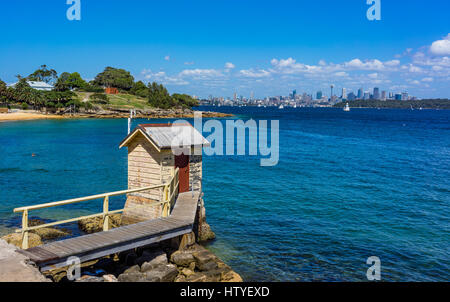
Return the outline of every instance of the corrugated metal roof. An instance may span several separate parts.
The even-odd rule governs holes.
[[[189,124],[141,124],[124,139],[120,144],[120,148],[129,144],[132,140],[137,131],[141,131],[149,141],[150,141],[159,149],[166,149],[176,147],[210,146],[210,142],[203,137],[202,134]]]
[[[54,88],[55,87],[47,83],[43,82],[31,81],[27,81],[28,84],[31,88],[36,89],[46,89],[50,90]],[[9,87],[14,87],[19,83],[17,82],[9,85],[7,86]]]
[[[174,124],[169,127],[165,126],[157,127],[159,126],[148,126],[142,125],[141,127],[149,136],[156,145],[161,149],[166,148],[170,148],[180,146],[201,146],[210,144],[195,128],[190,125],[180,125]]]

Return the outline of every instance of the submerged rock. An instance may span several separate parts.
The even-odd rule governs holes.
[[[64,229],[48,227],[44,228],[43,228],[31,231],[29,232],[36,234],[40,236],[42,240],[50,240],[65,237],[70,235],[71,231]],[[29,226],[31,227],[40,225],[45,224],[45,222],[41,220],[37,219],[33,219],[29,221]]]
[[[103,225],[104,219],[101,217],[96,217],[94,218],[90,218],[82,220],[81,219],[78,223],[79,229],[84,232],[89,234],[93,233],[102,232],[103,230]],[[120,214],[113,214],[115,215],[110,215],[109,220],[110,222],[109,227],[110,229],[115,228],[121,226],[121,219],[122,215]]]
[[[16,246],[20,248],[22,248],[22,234],[20,233],[14,233],[5,236],[0,239],[2,239],[8,243]],[[40,236],[36,234],[32,233],[28,233],[29,238],[28,242],[29,248],[30,248],[42,245],[43,243]]]

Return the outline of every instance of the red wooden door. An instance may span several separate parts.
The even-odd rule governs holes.
[[[175,167],[180,169],[179,170],[179,193],[188,192],[189,190],[189,172],[190,174],[189,165],[189,155],[187,155],[181,154],[183,155],[175,156]]]

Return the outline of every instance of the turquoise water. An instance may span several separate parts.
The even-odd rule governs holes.
[[[216,108],[207,109],[235,112],[241,118],[280,119],[280,163],[274,167],[260,167],[260,158],[247,156],[204,156],[204,186],[207,217],[219,239],[208,246],[248,281],[366,281],[367,257],[379,256],[382,266],[382,281],[449,281],[450,256],[450,111],[353,109],[349,114],[337,109]],[[20,218],[11,213],[14,207],[83,196],[126,188],[126,150],[118,150],[118,144],[126,134],[126,120],[74,120],[70,121],[39,121],[0,123],[0,231],[19,226]],[[101,200],[94,205],[90,203],[68,206],[59,210],[37,211],[36,216],[47,219],[59,219],[101,211]],[[116,198],[111,203],[116,208],[123,206],[123,198]]]

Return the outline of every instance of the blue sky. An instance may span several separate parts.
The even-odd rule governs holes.
[[[67,0],[24,0],[20,1],[0,1],[0,25],[3,30],[0,42],[0,79],[9,83],[15,81],[15,74],[28,75],[41,65],[46,64],[61,73],[78,71],[85,79],[92,79],[107,66],[120,67],[131,71],[137,80],[162,82],[173,92],[181,92],[206,97],[210,95],[229,97],[235,92],[248,97],[253,90],[256,97],[271,95],[286,95],[292,90],[311,93],[321,90],[328,94],[330,83],[353,92],[362,86],[367,91],[375,86],[394,92],[407,91],[420,97],[450,97],[450,1],[429,0],[425,1],[381,0],[381,21],[368,21],[365,14],[369,7],[364,0],[267,1],[239,0],[167,0],[161,1],[145,0],[81,0],[81,21],[70,21],[66,18]]]

